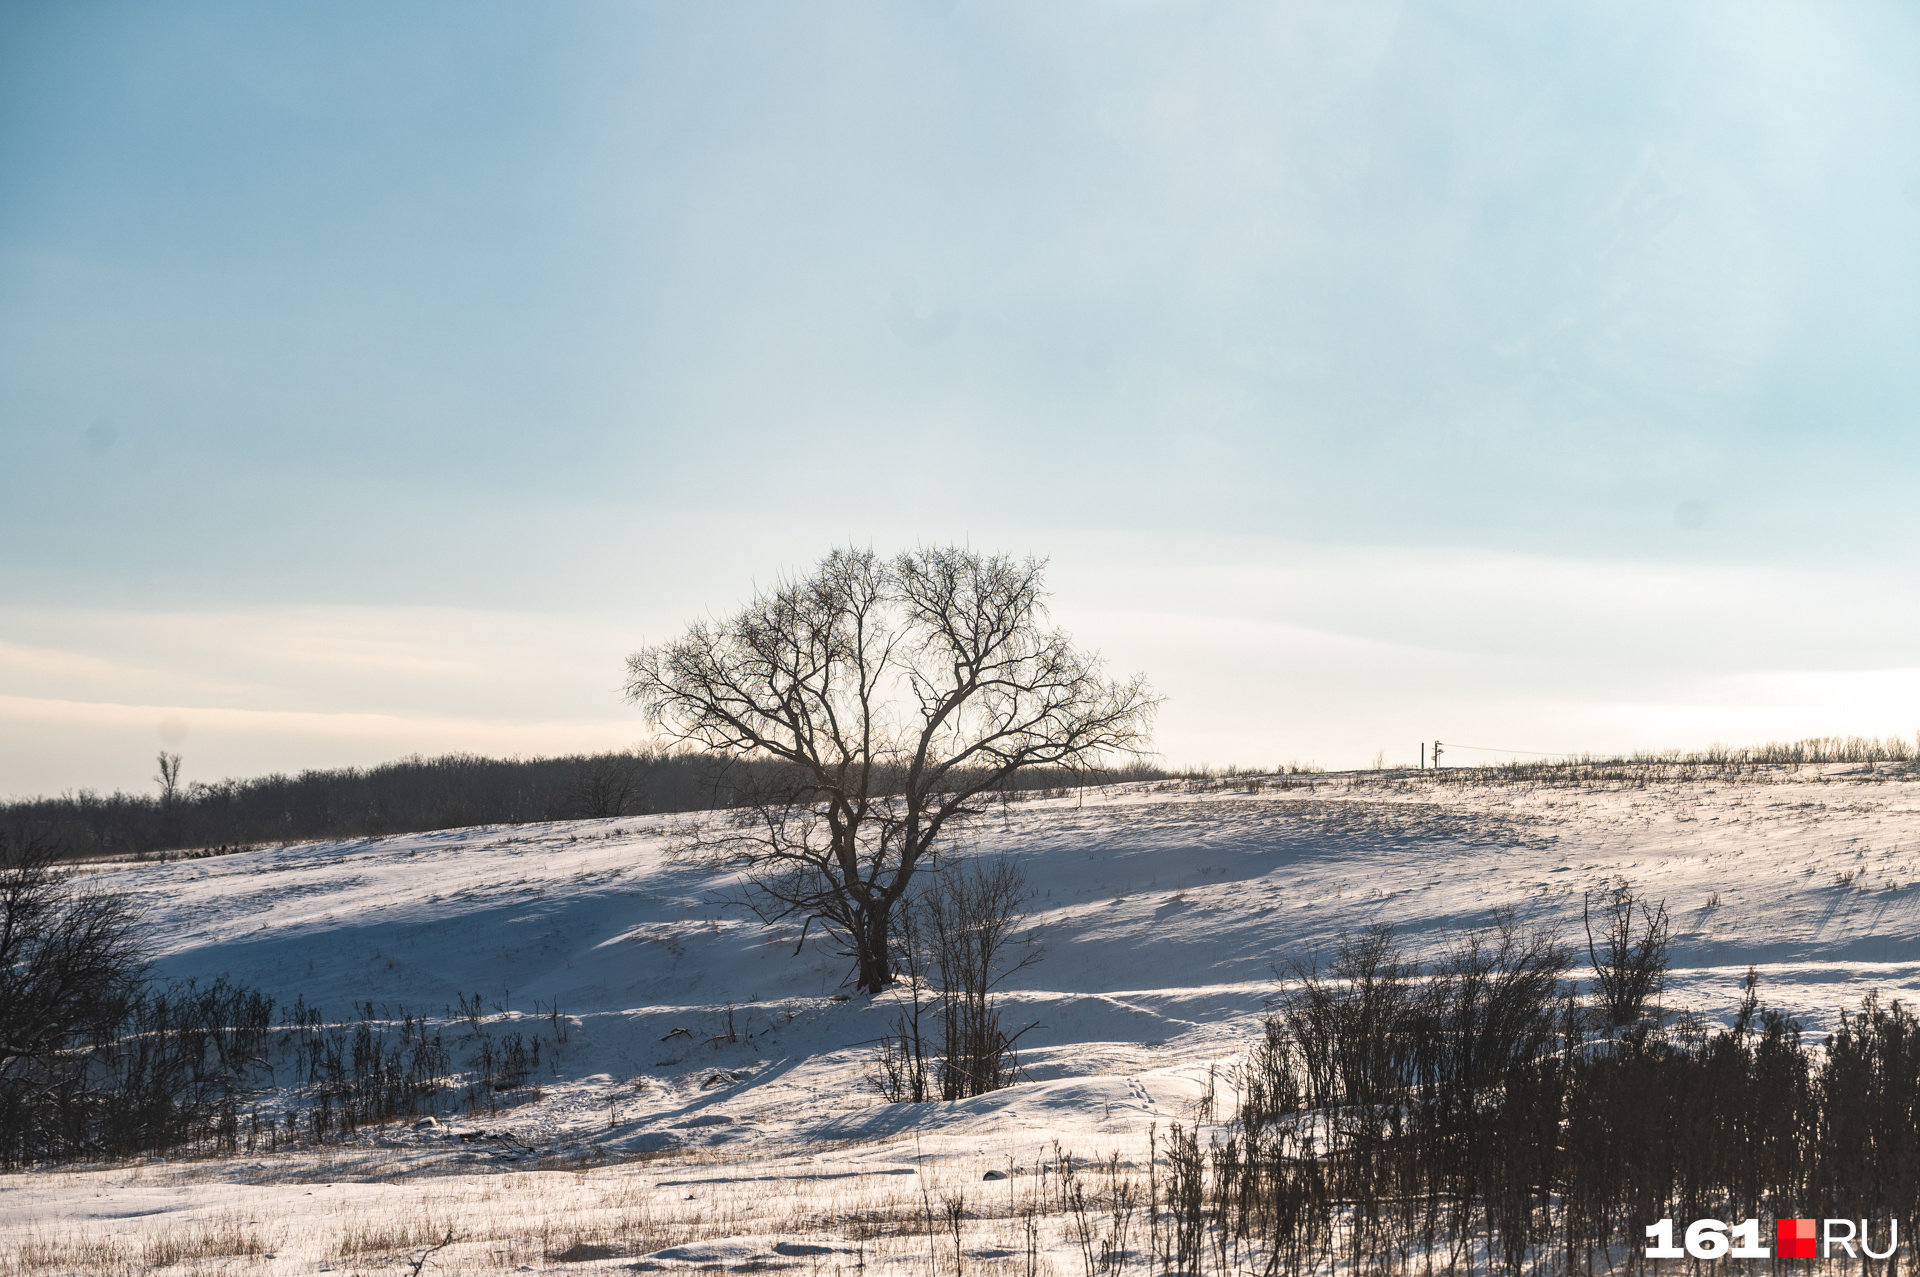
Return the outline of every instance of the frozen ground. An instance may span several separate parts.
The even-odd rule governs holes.
[[[540,1097],[424,1131],[395,1126],[336,1145],[235,1158],[0,1176],[0,1272],[397,1272],[452,1229],[454,1241],[431,1257],[440,1272],[764,1268],[927,1270],[930,1255],[990,1271],[1081,1270],[1071,1215],[1059,1210],[1060,1152],[1144,1168],[1146,1130],[1230,1112],[1232,1066],[1277,984],[1272,967],[1376,920],[1393,922],[1417,952],[1507,906],[1577,937],[1584,892],[1620,878],[1673,908],[1676,936],[1670,1004],[1724,1014],[1748,965],[1759,967],[1763,996],[1821,1032],[1872,988],[1911,998],[1920,981],[1920,772],[1882,767],[1782,769],[1744,779],[1587,787],[1434,783],[1426,773],[1358,773],[1282,789],[1273,781],[1132,786],[1017,804],[974,829],[962,851],[1020,857],[1047,955],[1013,981],[1009,1019],[1039,1024],[1023,1041],[1030,1083],[957,1105],[879,1105],[867,1075],[873,1045],[893,1015],[886,999],[846,998],[844,962],[716,906],[724,878],[666,860],[660,818],[476,829],[269,848],[215,859],[107,867],[101,876],[151,903],[164,974],[238,979],[344,1017],[356,1006],[458,1017],[457,998],[480,995],[485,1031],[543,1038]]]

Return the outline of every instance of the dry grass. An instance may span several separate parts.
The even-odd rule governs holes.
[[[332,1255],[346,1261],[393,1254],[439,1244],[451,1234],[457,1240],[462,1240],[462,1232],[449,1220],[437,1217],[429,1212],[417,1216],[383,1219],[351,1218],[332,1247]]]
[[[203,1223],[168,1229],[147,1239],[141,1251],[147,1268],[156,1269],[198,1260],[232,1258],[257,1258],[271,1253],[255,1220],[242,1220],[239,1216],[229,1212]]]
[[[194,1272],[202,1262],[239,1259],[266,1261],[274,1256],[256,1221],[228,1212],[209,1220],[170,1226],[141,1237],[103,1236],[96,1232],[52,1236],[31,1232],[0,1255],[0,1277],[65,1273],[84,1274],[88,1277],[114,1277],[192,1266]]]
[[[38,1225],[0,1232],[0,1277],[107,1277],[271,1274],[333,1267],[344,1275],[398,1273],[453,1232],[453,1241],[431,1257],[439,1273],[579,1271],[632,1262],[667,1248],[690,1247],[689,1268],[791,1268],[813,1274],[863,1270],[874,1277],[928,1266],[990,1277],[1042,1277],[1080,1267],[1056,1180],[1032,1173],[983,1184],[978,1159],[927,1157],[913,1174],[897,1163],[877,1168],[817,1150],[771,1161],[698,1155],[637,1160],[607,1166],[357,1178],[342,1174],[335,1186],[356,1195],[324,1210],[301,1191],[313,1168],[289,1165],[269,1183],[225,1180],[225,1191],[248,1196],[220,1214],[126,1218],[55,1234]],[[57,1186],[54,1199],[80,1200],[138,1185],[143,1190],[186,1189],[204,1204],[220,1179],[206,1163],[84,1172]]]
[[[31,1232],[0,1255],[0,1277],[57,1272],[82,1272],[109,1277],[141,1271],[139,1260],[116,1240],[98,1237],[53,1236]]]

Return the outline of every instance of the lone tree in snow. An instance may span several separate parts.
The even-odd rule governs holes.
[[[1144,750],[1156,701],[1141,678],[1109,680],[1099,660],[1047,625],[1041,579],[1044,562],[934,546],[883,559],[868,550],[834,550],[807,576],[779,581],[728,620],[694,623],[681,638],[637,652],[628,659],[627,697],[673,739],[745,761],[739,801],[730,816],[688,833],[692,849],[731,860],[745,870],[748,902],[763,921],[802,918],[802,932],[818,921],[858,963],[858,988],[875,993],[891,984],[890,923],[915,873],[932,863],[942,839],[984,808],[984,796],[1025,767],[1087,767],[1106,755]]]

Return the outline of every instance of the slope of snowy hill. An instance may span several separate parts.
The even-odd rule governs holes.
[[[954,854],[1015,856],[1033,889],[1031,924],[1046,954],[1008,983],[1008,1020],[1038,1025],[1021,1041],[1029,1083],[954,1105],[881,1105],[869,1078],[874,1046],[897,1014],[893,998],[848,997],[846,960],[723,905],[728,874],[669,859],[666,817],[485,828],[267,848],[210,859],[102,867],[98,878],[148,904],[162,975],[240,981],[341,1017],[416,1012],[477,1032],[540,1036],[545,1052],[539,1098],[468,1122],[508,1140],[465,1141],[400,1125],[335,1147],[200,1165],[7,1176],[0,1220],[16,1248],[37,1237],[48,1262],[19,1271],[60,1271],[59,1243],[100,1229],[146,1246],[159,1230],[300,1217],[316,1190],[337,1194],[333,1217],[469,1219],[485,1197],[473,1178],[512,1167],[528,1194],[558,1157],[614,1158],[535,1213],[605,1240],[569,1253],[550,1226],[539,1243],[481,1244],[479,1223],[462,1224],[473,1265],[559,1268],[708,1266],[776,1260],[783,1237],[818,1234],[815,1267],[853,1243],[822,1224],[853,1191],[937,1210],[924,1186],[940,1173],[978,1193],[982,1167],[1030,1168],[1067,1153],[1137,1152],[1148,1126],[1226,1117],[1234,1064],[1278,984],[1275,967],[1326,950],[1341,933],[1388,921],[1418,957],[1508,908],[1578,944],[1585,893],[1621,881],[1671,907],[1675,936],[1668,1005],[1724,1017],[1749,966],[1759,969],[1763,999],[1801,1015],[1815,1036],[1872,988],[1909,999],[1920,986],[1920,771],[1828,767],[1641,785],[1488,784],[1467,774],[1379,773],[1126,786],[1012,804],[972,828]],[[316,1223],[307,1231],[237,1252],[277,1271],[322,1271],[351,1253],[368,1272],[381,1266]],[[602,1219],[645,1200],[659,1240],[694,1236],[706,1250],[651,1247]],[[779,1227],[728,1214],[771,1195],[790,1211]],[[923,1254],[899,1240],[859,1252],[870,1267]],[[396,1231],[381,1263],[438,1238]],[[732,1184],[720,1216],[702,1196],[694,1181]]]

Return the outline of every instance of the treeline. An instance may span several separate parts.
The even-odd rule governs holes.
[[[700,753],[622,751],[551,758],[498,759],[466,754],[408,758],[369,768],[344,768],[180,785],[178,755],[162,755],[158,794],[77,792],[0,804],[0,834],[49,847],[61,859],[177,851],[224,851],[268,842],[372,836],[489,824],[514,824],[725,808],[773,769],[762,763],[720,760]],[[1135,766],[1092,774],[1036,768],[1016,778],[1015,790],[1067,792],[1069,786],[1167,777],[1170,772]]]
[[[20,839],[44,840],[63,858],[190,849],[222,849],[274,841],[365,836],[469,826],[696,810],[724,804],[730,780],[702,756],[634,751],[533,759],[496,759],[458,753],[434,758],[412,757],[374,767],[319,770],[164,787],[155,795],[87,791],[17,801],[0,806],[0,829]]]
[[[1913,737],[1889,736],[1883,738],[1854,736],[1815,737],[1789,742],[1773,742],[1747,747],[1712,746],[1706,750],[1680,756],[1682,760],[1705,764],[1746,763],[1766,765],[1799,765],[1803,764],[1905,762],[1920,758],[1920,732]]]
[[[1431,781],[1464,786],[1487,784],[1607,785],[1643,787],[1649,784],[1709,780],[1730,780],[1760,775],[1779,776],[1784,769],[1835,764],[1871,767],[1887,765],[1895,772],[1920,760],[1920,732],[1913,737],[1831,736],[1736,747],[1719,745],[1696,751],[1639,752],[1614,756],[1584,755],[1524,761],[1452,765],[1425,773]]]

